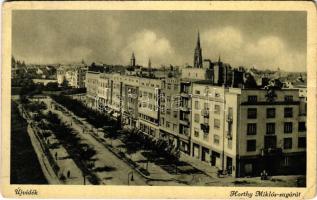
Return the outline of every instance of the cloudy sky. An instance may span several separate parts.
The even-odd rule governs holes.
[[[233,66],[253,66],[260,68],[276,69],[277,67],[290,71],[306,71],[306,12],[263,12],[193,11],[14,11],[12,21],[13,25],[12,36],[12,53],[18,59],[24,60],[28,63],[57,63],[78,62],[84,59],[87,63],[96,62],[111,64],[128,64],[133,50],[138,64],[147,65],[149,57],[154,65],[159,66],[163,64],[183,65],[187,63],[193,65],[193,54],[197,38],[197,31],[200,30],[203,58],[208,58],[216,61],[220,55],[223,62],[229,63]]]

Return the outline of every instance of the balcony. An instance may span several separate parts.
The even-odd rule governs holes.
[[[180,110],[185,112],[189,112],[189,110],[188,106],[184,105],[181,105],[180,108]]]
[[[188,93],[184,92],[181,92],[180,96],[181,94],[181,97],[188,98],[190,97]]]
[[[209,124],[205,123],[202,123],[201,125],[201,129],[202,129],[204,133],[208,133],[210,128]]]
[[[180,123],[183,125],[188,126],[190,125],[189,119],[183,118],[184,119],[180,119]]]
[[[209,110],[208,109],[204,109],[201,111],[201,115],[205,118],[209,118]]]
[[[262,148],[261,151],[261,156],[274,156],[281,155],[282,153],[282,148],[279,148],[275,147],[273,148]]]
[[[232,116],[230,116],[228,115],[226,120],[228,124],[228,129],[226,138],[227,137],[230,141],[232,138],[232,126],[233,120]]]

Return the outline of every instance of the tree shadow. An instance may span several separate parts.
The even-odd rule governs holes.
[[[107,172],[114,171],[117,169],[115,167],[104,165],[106,166],[101,167],[97,167],[92,171],[97,172]]]
[[[49,145],[50,150],[51,149],[55,149],[60,148],[58,147],[62,144],[58,142],[56,142]]]
[[[58,160],[60,160],[70,159],[71,157],[68,155],[69,156],[59,157]]]

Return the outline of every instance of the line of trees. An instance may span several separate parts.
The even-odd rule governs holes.
[[[51,95],[52,99],[58,103],[64,106],[69,110],[71,111],[76,115],[82,118],[86,118],[87,122],[88,122],[93,125],[97,128],[102,128],[105,126],[111,126],[111,129],[108,131],[114,131],[120,129],[121,121],[122,120],[115,120],[106,115],[99,113],[99,112],[89,108],[80,101],[76,100],[64,95]]]
[[[53,95],[52,98],[58,103],[64,106],[69,110],[79,117],[86,118],[87,122],[93,125],[97,128],[104,128],[106,132],[105,136],[110,139],[115,139],[120,137],[126,149],[128,154],[132,154],[142,149],[150,152],[157,155],[159,157],[163,157],[171,163],[177,165],[180,157],[180,152],[178,148],[177,148],[169,142],[160,138],[155,138],[143,133],[143,132],[138,129],[131,130],[119,131],[121,128],[120,124],[121,120],[119,116],[117,120],[112,119],[108,116],[97,111],[93,110],[89,108],[84,104],[80,101],[76,100],[64,95]]]
[[[56,137],[63,145],[67,151],[72,157],[76,163],[81,169],[88,178],[92,184],[99,184],[99,179],[91,171],[94,166],[92,157],[97,153],[94,148],[86,144],[82,143],[80,139],[71,127],[62,122],[58,115],[53,113],[50,110],[47,114],[39,113],[40,116],[39,127],[44,130],[48,130],[54,133]],[[44,122],[47,121],[48,123]]]

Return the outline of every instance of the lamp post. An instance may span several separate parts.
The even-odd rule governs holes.
[[[84,172],[83,174],[83,182],[85,186],[86,184],[86,176]]]
[[[128,173],[128,186],[130,184],[130,180],[132,181],[134,181],[133,172],[134,171],[132,171]],[[130,175],[131,175],[131,179],[130,179]]]

